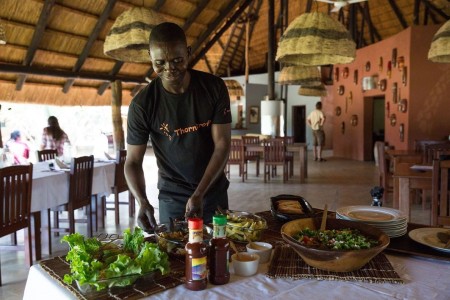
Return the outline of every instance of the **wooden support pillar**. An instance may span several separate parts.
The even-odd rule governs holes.
[[[269,100],[275,100],[275,94],[274,87],[275,89],[274,70],[274,62],[275,58],[274,51],[275,46],[274,35],[274,17],[275,9],[274,0],[269,0],[269,4],[268,27],[268,56],[267,60],[268,72],[268,94]]]
[[[112,112],[113,132],[114,148],[115,152],[119,150],[125,149],[124,131],[122,125],[121,109],[122,103],[122,81],[117,80],[112,82],[111,86],[112,92],[112,100],[111,104]]]

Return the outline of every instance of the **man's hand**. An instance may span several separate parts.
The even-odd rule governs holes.
[[[149,233],[153,233],[157,225],[156,222],[154,215],[154,210],[153,206],[148,203],[141,205],[138,214],[137,220],[138,226],[142,228],[145,232]]]
[[[191,217],[197,217],[201,218],[203,215],[203,208],[202,197],[191,196],[188,200],[186,207],[185,218]]]

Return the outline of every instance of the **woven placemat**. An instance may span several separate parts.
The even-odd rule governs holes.
[[[307,265],[295,251],[290,247],[286,245],[277,247],[275,249],[273,257],[266,275],[270,278],[306,279],[329,280],[356,281],[374,283],[389,283],[402,284],[403,281],[393,268],[389,261],[382,252],[374,258],[367,264],[359,270],[351,272],[341,272],[343,273],[324,271]]]
[[[162,276],[160,275],[153,278],[138,279],[135,284],[125,287],[115,287],[98,291],[83,293],[77,288],[76,283],[69,285],[63,281],[64,275],[70,273],[69,263],[66,261],[64,256],[61,256],[39,262],[42,268],[62,286],[79,299],[88,300],[93,299],[98,300],[117,299],[137,299],[152,295],[177,286],[185,282],[181,279],[184,275],[184,264],[179,260],[172,258],[170,259],[171,267],[171,271],[168,275]]]

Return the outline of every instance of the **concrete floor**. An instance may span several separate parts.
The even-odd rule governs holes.
[[[322,208],[326,202],[329,210],[335,210],[340,207],[351,205],[370,205],[372,200],[369,192],[372,187],[378,185],[378,172],[374,162],[360,162],[332,157],[332,152],[328,151],[323,154],[327,158],[327,162],[316,162],[312,160],[312,152],[308,156],[308,177],[305,184],[298,183],[299,175],[295,167],[294,176],[284,185],[282,181],[281,170],[278,171],[279,176],[265,184],[263,175],[255,176],[255,163],[250,163],[248,179],[243,184],[238,174],[238,167],[232,165],[229,192],[229,203],[230,209],[254,212],[270,210],[270,197],[282,194],[301,195],[311,203],[313,207]],[[7,300],[22,299],[29,268],[25,266],[23,251],[1,251],[1,269],[3,285],[0,289],[0,299]],[[157,191],[156,187],[157,175],[156,163],[153,151],[149,148],[144,161],[148,196],[153,205],[157,208]],[[122,232],[125,228],[134,227],[136,223],[134,218],[128,218],[128,206],[121,206],[120,225],[116,226],[114,222],[114,211],[107,211],[106,228],[98,231],[111,233]],[[412,222],[428,224],[430,209],[422,210],[421,204],[412,204]],[[60,243],[58,238],[53,238],[54,255],[63,255],[67,250],[67,245]],[[80,223],[77,232],[86,233],[86,225]],[[5,245],[10,241],[9,237],[0,238],[0,245]],[[383,204],[387,207],[391,207],[391,193]],[[23,241],[23,232],[18,233],[19,242]],[[120,196],[127,200],[127,195],[124,193]]]

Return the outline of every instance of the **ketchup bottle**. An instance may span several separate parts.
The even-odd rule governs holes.
[[[228,283],[230,278],[229,267],[229,242],[226,236],[226,228],[227,220],[225,215],[214,215],[213,218],[213,237],[210,241],[209,254],[209,273],[208,280],[213,284],[219,285]]]
[[[185,247],[186,252],[185,261],[185,274],[186,280],[185,284],[186,288],[196,291],[205,289],[207,285],[207,249],[206,245],[203,241],[203,220],[199,218],[188,218],[189,240]]]

